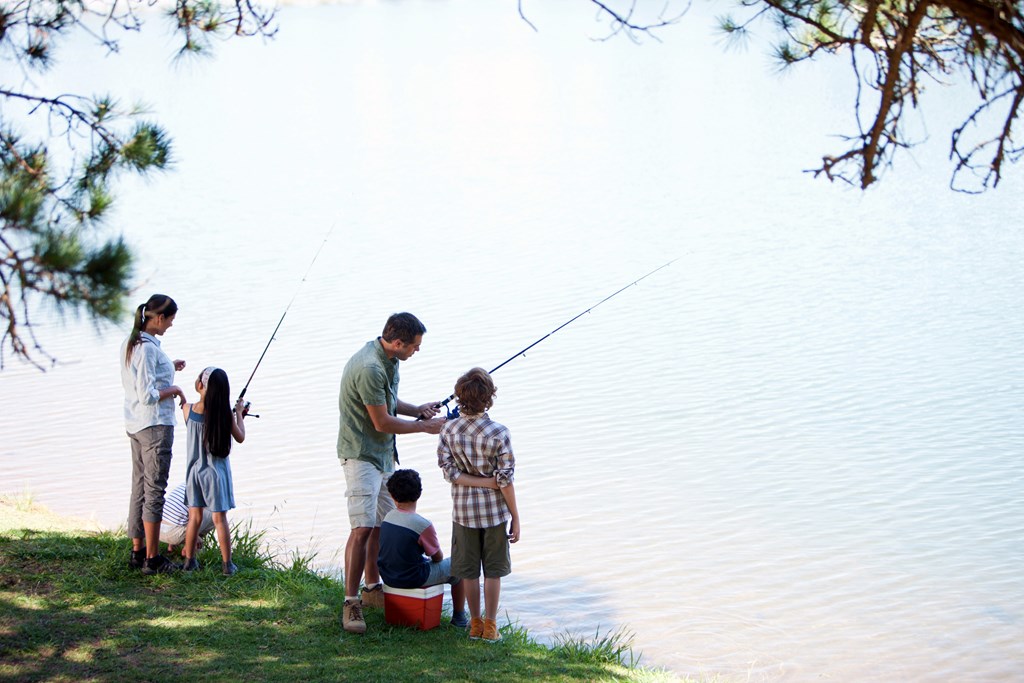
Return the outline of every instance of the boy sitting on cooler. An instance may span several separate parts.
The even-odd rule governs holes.
[[[465,611],[465,595],[461,580],[451,575],[450,559],[445,558],[440,546],[435,528],[429,520],[416,513],[417,502],[422,492],[421,480],[416,470],[402,469],[394,472],[387,481],[387,488],[397,508],[389,512],[382,521],[380,529],[378,567],[383,582],[388,586],[401,589],[420,588],[446,583],[451,584],[452,614],[451,625],[463,628],[468,627],[468,617]]]

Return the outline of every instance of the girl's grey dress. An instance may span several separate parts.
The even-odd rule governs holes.
[[[204,415],[195,413],[190,405],[188,419],[186,420],[187,436],[186,501],[189,507],[203,507],[215,512],[225,512],[235,507],[231,471],[228,457],[216,457],[207,452],[203,444]]]

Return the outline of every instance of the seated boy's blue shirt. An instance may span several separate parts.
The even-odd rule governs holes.
[[[380,529],[378,563],[378,568],[384,583],[395,588],[418,588],[424,585],[428,578],[431,560],[423,554],[432,555],[440,549],[436,532],[431,522],[417,513],[406,512],[396,509],[388,513],[382,522]]]

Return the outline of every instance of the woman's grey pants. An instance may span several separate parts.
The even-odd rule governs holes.
[[[143,429],[133,434],[128,434],[131,443],[132,463],[132,484],[127,529],[129,538],[145,538],[143,522],[161,523],[165,494],[171,461],[174,426],[157,425]]]

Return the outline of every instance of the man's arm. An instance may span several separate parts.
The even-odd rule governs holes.
[[[399,415],[425,419],[433,418],[439,412],[440,406],[440,402],[435,402],[418,405],[409,404],[399,399],[397,402],[396,411]]]
[[[365,407],[376,430],[381,433],[394,434],[426,433],[433,434],[439,434],[442,425],[446,422],[444,418],[438,418],[426,420],[406,420],[390,415],[385,405],[366,405]]]

